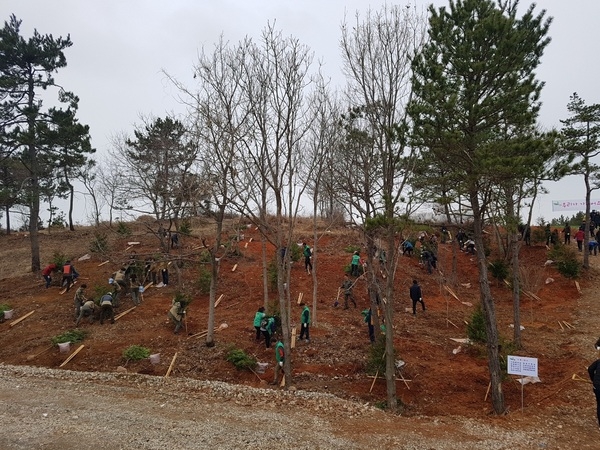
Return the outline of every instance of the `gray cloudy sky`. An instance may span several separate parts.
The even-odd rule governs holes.
[[[286,35],[293,35],[313,50],[316,58],[324,63],[324,71],[335,84],[342,85],[339,49],[340,25],[346,16],[350,22],[357,10],[363,13],[370,7],[378,11],[385,1],[334,0],[76,0],[1,0],[0,17],[5,22],[13,12],[22,22],[22,35],[28,39],[35,27],[41,34],[70,35],[74,45],[66,51],[68,66],[56,75],[57,82],[80,97],[79,121],[90,126],[94,146],[101,155],[109,148],[111,136],[122,131],[129,132],[142,115],[163,116],[167,113],[184,111],[175,99],[175,92],[162,73],[162,68],[180,80],[192,85],[192,67],[199,49],[205,47],[209,52],[221,34],[230,42],[236,42],[246,36],[258,37],[267,23],[276,21],[276,27]],[[554,19],[550,29],[551,42],[544,55],[537,77],[546,83],[542,96],[541,125],[547,128],[560,127],[559,121],[567,116],[566,105],[572,92],[578,92],[587,103],[600,103],[598,88],[600,72],[596,47],[600,32],[600,0],[538,0],[538,10],[544,8]],[[546,220],[561,214],[551,212],[551,200],[579,199],[584,197],[584,185],[580,178],[573,177],[549,186],[550,194],[543,196],[534,212],[534,220],[542,215]],[[448,5],[446,0],[426,1],[410,0],[424,10],[429,3],[439,6]],[[523,9],[533,2],[520,0]]]

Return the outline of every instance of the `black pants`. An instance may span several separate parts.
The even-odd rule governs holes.
[[[304,339],[304,335],[307,341],[308,340],[310,339],[309,334],[309,325],[310,324],[306,323],[301,324],[300,340]]]
[[[112,323],[114,323],[114,311],[112,305],[103,305],[101,306],[100,319],[100,324],[103,324],[104,318],[108,319],[110,316],[111,322]]]
[[[354,305],[355,309],[357,306],[356,302],[352,293],[346,293],[344,299],[344,309],[348,309],[348,300],[351,300]]]
[[[305,256],[305,270],[310,271],[312,271],[312,265],[311,261],[310,256]]]
[[[579,250],[581,253],[583,246],[583,241],[577,240],[578,251]]]
[[[256,330],[256,341],[259,341],[260,339],[261,333],[260,326],[256,326],[254,327]]]
[[[412,299],[413,314],[416,314],[416,308],[417,302],[421,303],[422,305],[422,310],[425,311],[426,309],[424,303],[422,299]]]
[[[69,291],[71,286],[73,283],[73,276],[63,276],[61,284],[64,287],[66,287],[66,292],[68,292]]]
[[[263,330],[262,332],[265,338],[265,342],[266,348],[270,348],[271,339],[271,335],[267,330]]]
[[[597,417],[599,425],[600,427],[600,386],[594,386],[594,393],[596,398],[597,406]]]

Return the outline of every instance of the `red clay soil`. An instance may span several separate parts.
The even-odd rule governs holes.
[[[78,371],[114,371],[121,365],[131,372],[164,376],[175,352],[179,354],[171,376],[217,380],[265,388],[273,375],[273,349],[266,349],[263,342],[255,343],[253,321],[255,310],[263,304],[262,290],[261,245],[258,231],[249,227],[240,246],[242,256],[222,259],[218,291],[224,297],[216,309],[216,325],[226,323],[227,327],[215,333],[216,347],[206,348],[203,339],[189,336],[207,329],[208,295],[196,295],[188,310],[187,330],[175,336],[167,315],[175,290],[175,274],[171,271],[172,284],[167,287],[148,289],[140,306],[113,324],[89,324],[85,319],[79,327],[89,332],[84,340],[85,348],[64,367]],[[485,349],[477,346],[460,345],[450,338],[466,338],[466,321],[470,320],[474,307],[479,301],[477,265],[473,256],[458,252],[456,283],[451,286],[460,302],[442,288],[447,282],[440,273],[428,274],[414,257],[402,257],[397,270],[397,294],[394,326],[398,358],[406,362],[401,374],[407,381],[397,380],[397,391],[408,415],[446,415],[479,416],[491,412],[490,396],[484,401],[489,380]],[[349,246],[361,244],[360,235],[355,231],[339,230],[325,233],[318,243],[318,299],[317,324],[311,328],[311,343],[299,342],[292,356],[294,385],[299,389],[328,392],[344,398],[373,403],[384,402],[386,397],[384,380],[373,381],[365,371],[370,345],[361,310],[367,307],[366,286],[361,279],[354,288],[359,308],[334,308],[333,303],[351,254],[343,250]],[[543,382],[525,387],[525,404],[535,404],[541,409],[568,403],[568,395],[552,395],[558,390],[567,391],[573,387],[563,384],[575,372],[582,374],[585,364],[571,338],[581,331],[568,328],[562,321],[572,323],[578,291],[573,280],[565,279],[553,267],[544,267],[547,249],[539,244],[522,249],[521,258],[529,289],[541,299],[522,298],[523,350],[514,354],[540,358],[539,377]],[[58,285],[45,289],[41,277],[23,273],[0,280],[1,303],[9,303],[14,309],[13,320],[35,310],[31,316],[11,328],[9,320],[0,324],[0,361],[9,364],[58,368],[66,356],[50,345],[50,338],[73,328],[73,291],[61,295]],[[113,239],[111,263],[99,266],[103,258],[94,256],[88,261],[76,262],[86,252],[92,233],[88,230],[43,235],[41,244],[43,249],[62,241],[83,250],[71,255],[90,296],[94,286],[105,285],[110,276],[129,255],[126,251],[128,241],[140,241],[135,250],[138,255],[157,253],[156,238],[139,230],[129,237]],[[499,332],[504,341],[512,341],[512,298],[510,288],[493,280],[492,290],[497,310]],[[313,278],[305,272],[301,260],[292,267],[291,293],[293,321],[298,327],[301,309],[295,302],[300,292],[312,306]],[[233,344],[270,365],[264,375],[237,370],[224,357]],[[122,359],[122,351],[135,343],[161,355],[161,363],[155,366],[148,361],[127,362]],[[405,310],[409,307],[408,289],[413,278],[420,280],[427,311],[414,317]],[[509,378],[503,384],[506,404],[511,411],[521,407],[521,386]],[[173,254],[188,259],[199,251],[201,235],[185,237]],[[0,238],[5,252],[26,251],[29,241],[22,236],[12,235]],[[449,244],[439,244],[439,270],[451,273],[452,250]],[[190,285],[198,279],[198,264],[189,264],[181,271],[186,284]],[[116,312],[122,312],[134,305],[128,296]],[[305,225],[306,235],[297,234],[297,239],[310,241],[310,229]],[[591,281],[582,278],[582,287]],[[546,285],[547,277],[555,280]]]

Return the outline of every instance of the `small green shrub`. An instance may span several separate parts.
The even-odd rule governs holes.
[[[52,345],[58,345],[59,343],[63,343],[67,342],[74,343],[82,341],[86,337],[86,332],[78,329],[73,329],[75,330],[70,330],[58,335],[51,338]]]
[[[132,345],[123,351],[122,355],[124,359],[129,360],[136,361],[145,359],[149,357],[151,353],[150,349],[137,345]]]
[[[200,252],[199,259],[200,263],[204,263],[205,264],[210,263],[210,252],[209,254],[208,250],[203,250]]]
[[[500,281],[507,279],[509,272],[509,268],[507,263],[503,260],[495,260],[488,265],[488,268],[493,277]]]
[[[480,303],[476,308],[472,315],[468,325],[467,326],[467,335],[470,340],[477,343],[483,343],[487,342],[487,335],[485,325],[485,321],[482,308]]]
[[[180,302],[184,308],[188,306],[191,303],[192,299],[190,295],[182,292],[176,292],[174,299],[175,302]]]
[[[348,253],[352,253],[352,254],[357,251],[360,251],[360,246],[352,245],[348,245],[348,246],[344,248],[344,251]]]
[[[208,294],[210,291],[210,286],[212,278],[211,272],[202,265],[199,270],[199,273],[197,281],[198,290],[203,294]]]
[[[226,358],[226,360],[230,362],[239,370],[252,370],[256,367],[257,363],[257,359],[253,356],[249,355],[243,350],[238,348],[233,347],[229,349]]]
[[[107,283],[106,285],[96,285],[92,288],[93,296],[96,300],[95,301],[96,305],[100,303],[100,299],[103,295],[112,293],[112,288],[110,287],[112,286]]]
[[[58,270],[62,270],[63,267],[68,259],[65,255],[65,254],[57,250],[53,253],[52,262],[60,269]]]
[[[581,269],[581,264],[579,260],[578,253],[574,248],[567,246],[559,245],[553,247],[548,253],[548,258],[556,262],[557,268],[560,273],[567,278],[575,278],[579,277]]]
[[[303,248],[296,243],[293,243],[288,249],[290,253],[290,257],[291,261],[296,262],[303,258]]]
[[[130,228],[126,223],[119,221],[118,223],[116,232],[123,237],[130,236],[132,232]]]
[[[90,252],[103,254],[108,251],[108,238],[106,233],[96,231],[92,240],[89,247]]]
[[[192,230],[191,225],[191,223],[189,219],[183,219],[179,227],[179,232],[182,234],[186,235],[190,235]]]
[[[531,230],[531,243],[534,244],[540,243],[544,243],[546,242],[546,238],[545,233],[543,228],[539,227],[532,227]]]
[[[10,311],[12,309],[10,305],[6,304],[0,304],[0,315],[3,315],[4,311]]]
[[[370,353],[367,361],[366,368],[366,372],[371,375],[375,375],[378,371],[380,374],[384,374],[386,369],[385,366],[386,364],[384,354],[385,356],[385,336],[382,334],[380,334],[376,341],[370,348]]]

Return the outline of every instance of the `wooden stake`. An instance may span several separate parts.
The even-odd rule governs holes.
[[[73,352],[59,367],[59,368],[64,366],[76,356],[85,346],[83,344]]]
[[[369,393],[371,393],[375,383],[378,377],[378,374],[379,370],[378,369],[374,378],[370,388]]]
[[[238,265],[237,263],[236,263],[231,270],[233,273],[235,271]]]
[[[207,335],[208,334],[208,330],[206,330],[192,335],[187,338],[199,337],[202,337]],[[201,336],[202,335],[204,336]]]
[[[152,282],[148,283],[145,287],[144,285],[144,292],[152,286],[154,284]]]
[[[34,355],[30,355],[27,357],[27,361],[31,361],[41,355],[54,347],[52,344],[51,346],[50,346]]]
[[[297,304],[299,305],[302,302],[303,294],[301,291],[298,296]]]
[[[454,326],[454,327],[458,329],[459,327],[450,320],[448,319],[446,319],[447,322]]]
[[[131,245],[129,246],[125,249],[125,253],[126,252],[132,248],[134,246]]]
[[[563,322],[567,327],[571,329],[575,329],[575,327],[568,322],[567,321],[563,321]]]
[[[484,403],[487,399],[487,397],[490,391],[491,387],[491,380],[488,385],[484,399]]]
[[[165,378],[169,377],[170,374],[172,370],[176,359],[178,355],[178,353],[177,351],[174,355],[167,372],[164,377]]]
[[[573,374],[571,379],[575,381],[579,381],[587,383],[592,383],[591,380],[583,378],[576,374]]]
[[[578,281],[575,281],[575,283],[578,293],[581,294],[581,289],[579,284]]]
[[[135,309],[136,309],[137,306],[134,306],[125,311],[121,313],[116,316],[115,317],[115,321],[121,318],[122,317]]]
[[[296,327],[293,327],[291,331],[291,348],[293,349],[295,348],[296,338]]]
[[[460,300],[454,292],[446,285],[444,285],[445,290],[449,293],[457,300],[460,302]]]
[[[62,295],[67,292],[67,287],[66,287],[61,291],[60,292],[61,296]],[[77,282],[77,280],[74,280],[76,281],[72,281],[74,282],[70,284],[69,289],[74,286]]]
[[[282,377],[282,379],[279,386],[282,387],[286,386],[285,385],[285,372]]]
[[[561,322],[562,321],[558,321],[558,323],[562,331],[564,331],[564,328]]]
[[[256,376],[261,382],[265,382],[254,370],[250,368],[249,370],[256,375]]]
[[[248,246],[248,242],[246,242],[244,248],[247,248]]]
[[[406,380],[400,372],[400,377],[406,386],[409,391],[410,389],[410,388],[407,382],[408,381],[410,380]]]
[[[97,267],[100,267],[110,262],[110,260],[107,260],[97,265]]]
[[[223,298],[224,296],[224,294],[221,294],[215,303],[215,308],[217,307]]]
[[[25,319],[30,316],[36,311],[34,310],[17,319],[10,323],[10,327],[12,327]]]

